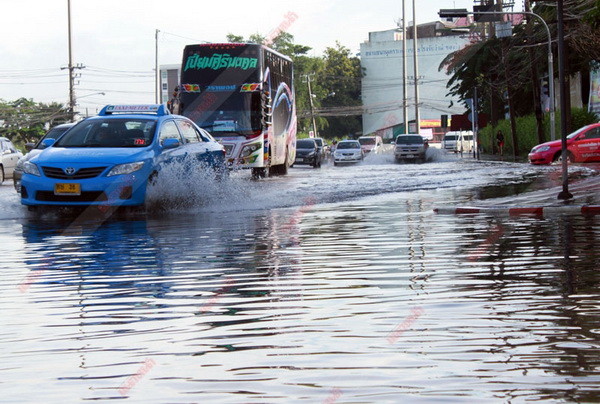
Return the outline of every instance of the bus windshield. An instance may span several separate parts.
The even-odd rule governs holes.
[[[191,119],[199,126],[210,131],[215,136],[230,134],[232,132],[236,132],[242,135],[250,135],[261,130],[261,124],[260,93],[222,92],[214,93],[210,92],[203,94],[199,94],[195,96],[188,94],[182,94],[181,101],[185,108],[185,115]]]
[[[180,113],[188,117],[201,127],[208,129],[216,136],[228,136],[235,134],[246,136],[255,134],[261,131],[261,100],[260,95],[262,76],[260,78],[259,47],[245,44],[202,44],[200,45],[190,45],[185,48],[182,66],[180,92]]]

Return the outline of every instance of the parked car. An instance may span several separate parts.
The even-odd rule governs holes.
[[[426,151],[428,147],[428,142],[421,135],[415,134],[401,134],[396,137],[394,149],[394,155],[397,162],[406,161],[415,161],[426,162]]]
[[[23,165],[23,174],[21,182],[21,203],[30,207],[47,206],[144,206],[148,184],[160,177],[163,169],[171,164],[189,176],[189,170],[211,168],[218,172],[226,172],[224,148],[206,131],[197,127],[191,120],[182,116],[170,114],[165,105],[108,105],[96,116],[80,122],[58,139],[45,139],[43,143],[48,147]],[[171,182],[179,178],[169,178]],[[182,164],[181,169],[175,164]]]
[[[379,136],[363,136],[358,138],[358,140],[365,155],[371,154],[375,154],[379,153],[383,151],[383,139]]]
[[[467,153],[472,152],[473,148],[473,131],[450,131],[445,134],[443,138],[441,146],[443,150],[450,151],[456,153]]]
[[[294,164],[307,164],[312,166],[315,168],[321,167],[322,162],[323,158],[315,139],[310,138],[306,139],[298,139],[296,142],[296,156]]]
[[[57,139],[70,128],[76,124],[74,123],[66,123],[57,125],[51,129],[36,143],[27,143],[25,146],[28,151],[28,153],[21,157],[18,161],[13,174],[13,184],[16,191],[20,193],[21,183],[21,179],[23,171],[23,166],[25,162],[38,155],[47,146],[42,142],[46,139]]]
[[[18,161],[22,157],[22,153],[18,151],[11,141],[5,137],[0,137],[0,184],[2,184],[6,178],[13,178],[13,173]]]
[[[595,162],[600,161],[600,123],[595,123],[583,127],[567,136],[567,157],[569,162]],[[561,160],[562,148],[562,140],[555,140],[538,145],[532,148],[531,152],[529,153],[528,158],[531,164],[549,164]]]
[[[347,163],[354,163],[362,161],[364,158],[364,153],[359,142],[356,140],[343,140],[338,142],[336,148],[334,152],[334,165],[342,164]]]

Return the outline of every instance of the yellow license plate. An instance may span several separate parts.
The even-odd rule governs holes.
[[[81,194],[81,190],[80,185],[79,183],[56,183],[54,189],[54,194],[57,195],[79,195]]]

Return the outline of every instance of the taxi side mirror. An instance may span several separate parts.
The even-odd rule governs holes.
[[[50,138],[48,139],[44,139],[42,142],[42,148],[46,148],[51,146],[55,143],[56,139],[52,139]]]
[[[163,141],[162,146],[165,149],[172,149],[176,148],[180,146],[180,143],[178,139],[172,138],[168,138]]]

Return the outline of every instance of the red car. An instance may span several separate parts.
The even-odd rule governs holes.
[[[569,162],[594,162],[600,161],[600,123],[595,123],[583,127],[567,136],[567,156]],[[550,164],[560,159],[562,143],[560,139],[535,146],[528,155],[530,164]]]

